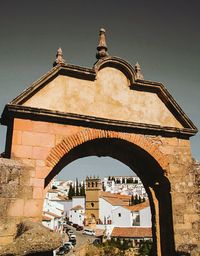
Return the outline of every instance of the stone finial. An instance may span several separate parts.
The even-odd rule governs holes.
[[[138,62],[137,62],[135,66],[135,80],[144,80],[144,77],[141,71],[141,67]]]
[[[53,64],[53,66],[55,66],[59,64],[64,64],[65,63],[65,59],[64,61],[63,56],[62,49],[59,47],[57,51],[56,58],[56,59]]]
[[[106,39],[105,35],[106,31],[104,28],[101,28],[99,32],[99,43],[97,47],[97,52],[96,57],[97,59],[101,59],[107,56],[108,56],[107,48]]]

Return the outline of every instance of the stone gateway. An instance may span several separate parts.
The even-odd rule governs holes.
[[[14,226],[22,220],[26,219],[36,221],[41,221],[43,200],[51,180],[66,165],[79,158],[87,156],[109,156],[119,160],[131,168],[140,178],[144,185],[149,197],[152,215],[152,227],[154,246],[154,255],[170,256],[175,255],[175,251],[187,244],[196,247],[198,242],[198,217],[195,200],[195,169],[191,154],[190,137],[197,133],[197,129],[173,98],[162,83],[145,80],[138,62],[134,68],[124,60],[117,57],[113,57],[108,54],[104,29],[100,29],[99,42],[97,49],[97,61],[92,68],[87,68],[71,65],[63,60],[62,49],[58,49],[57,56],[52,69],[13,100],[5,106],[1,119],[1,124],[7,126],[7,134],[4,157],[18,162],[17,167],[10,167],[9,177],[2,181],[4,192],[1,196],[2,205],[8,204],[2,213],[3,228],[7,224],[7,231],[2,230],[0,240],[1,244],[11,242],[14,237]],[[5,189],[12,184],[12,180],[16,180],[12,195]]]

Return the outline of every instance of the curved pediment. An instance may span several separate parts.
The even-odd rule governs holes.
[[[136,79],[137,81],[135,71],[134,69],[129,63],[122,59],[117,57],[109,57],[111,56],[98,60],[95,64],[94,67],[95,72],[98,74],[99,71],[107,67],[109,67],[120,70],[130,81],[130,83],[133,83]]]
[[[45,115],[62,116],[62,121],[66,116],[80,117],[82,121],[93,120],[93,121],[109,123],[127,124],[132,127],[153,130],[157,129],[163,131],[182,132],[190,134],[196,133],[197,129],[185,114],[162,84],[143,80],[137,79],[137,74],[133,67],[125,61],[115,57],[107,57],[100,60],[95,64],[93,69],[79,67],[66,64],[60,64],[55,66],[51,71],[46,74],[10,103],[8,107],[9,111],[16,111],[25,114],[27,110],[29,114],[32,112]],[[4,111],[2,122],[6,123],[6,111]]]

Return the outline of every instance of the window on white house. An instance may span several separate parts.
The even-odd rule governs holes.
[[[121,217],[121,213],[118,213],[118,217]]]
[[[139,211],[136,215],[135,213],[135,218],[134,216],[132,226],[140,226],[140,218]]]

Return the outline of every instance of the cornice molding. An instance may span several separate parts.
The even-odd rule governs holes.
[[[9,125],[10,120],[14,118],[31,119],[31,120],[51,122],[63,124],[77,125],[87,127],[103,129],[120,131],[125,132],[133,132],[145,134],[158,134],[166,136],[170,136],[185,137],[187,138],[196,134],[198,129],[192,128],[179,128],[149,124],[138,123],[134,122],[117,120],[110,119],[91,116],[55,111],[44,109],[39,109],[25,106],[17,105],[7,104],[4,110],[1,120],[1,124],[5,125]]]
[[[60,122],[65,122],[71,120],[81,121],[83,123],[93,122],[93,123],[113,126],[126,127],[132,129],[141,129],[151,131],[158,131],[163,133],[184,134],[191,136],[198,132],[197,128],[177,103],[162,83],[144,80],[134,79],[136,78],[135,69],[126,61],[117,57],[108,56],[97,61],[92,68],[88,68],[62,63],[57,65],[30,86],[6,106],[2,115],[2,123],[6,125],[6,116],[15,115],[34,117],[36,116],[41,119],[43,118],[50,121],[50,117],[57,120]],[[99,70],[105,67],[113,67],[118,69],[124,73],[130,81],[130,90],[135,90],[156,93],[169,110],[171,111],[177,120],[181,123],[184,128],[180,129],[166,126],[162,127],[158,125],[142,124],[109,119],[68,113],[64,113],[57,111],[53,111],[22,106],[22,104],[30,98],[52,80],[59,75],[64,75],[86,80],[91,81],[95,80]]]

